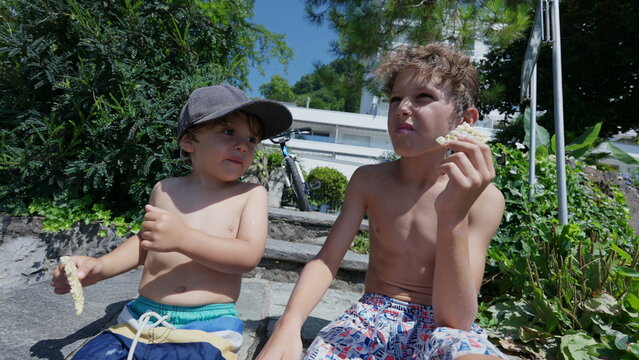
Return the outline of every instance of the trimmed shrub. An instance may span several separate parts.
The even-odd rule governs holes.
[[[335,169],[327,167],[317,167],[312,169],[307,176],[306,181],[310,183],[315,180],[320,181],[320,188],[311,191],[310,200],[319,206],[323,204],[327,204],[331,210],[337,210],[341,209],[344,199],[346,188],[348,181],[345,175]]]

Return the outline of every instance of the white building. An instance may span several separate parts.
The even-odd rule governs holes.
[[[378,108],[382,114],[373,115],[307,108],[286,104],[293,116],[293,128],[309,127],[313,130],[311,135],[305,135],[301,138],[291,139],[287,144],[291,152],[297,155],[306,172],[316,167],[330,167],[336,169],[342,173],[349,179],[357,167],[368,164],[378,163],[378,158],[386,153],[392,153],[392,146],[387,129],[387,107]],[[610,140],[613,144],[639,160],[639,144],[636,144],[636,133],[631,131],[627,133],[616,136]],[[485,131],[487,136],[491,137],[493,133],[493,126],[501,119],[499,114],[495,112],[489,114],[474,126]],[[612,157],[600,161],[622,170],[630,167]],[[277,148],[277,146],[265,140],[263,144],[269,147]],[[598,150],[609,152],[605,142]]]
[[[392,146],[386,128],[386,117],[299,107],[286,104],[293,116],[293,128],[310,127],[313,134],[291,139],[287,142],[290,152],[296,154],[303,168],[308,171],[316,167],[330,167],[338,170],[349,179],[356,168],[362,165],[377,163],[377,158],[386,152],[392,151]],[[263,143],[268,146],[277,146],[267,141]]]

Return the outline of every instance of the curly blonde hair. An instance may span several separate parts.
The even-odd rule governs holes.
[[[401,72],[407,69],[415,69],[418,75],[423,76],[426,80],[437,79],[447,87],[449,92],[449,99],[454,103],[454,110],[451,118],[458,118],[468,109],[476,106],[479,94],[479,85],[478,74],[469,57],[442,43],[432,43],[427,45],[401,46],[389,51],[383,59],[381,65],[374,72],[382,83],[382,89],[387,95],[391,92],[396,78]]]

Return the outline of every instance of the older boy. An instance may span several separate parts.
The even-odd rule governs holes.
[[[178,124],[178,138],[181,151],[189,155],[193,170],[189,176],[161,180],[153,188],[141,231],[110,253],[100,258],[73,256],[82,285],[87,286],[125,272],[143,264],[144,268],[139,286],[140,296],[125,306],[119,318],[119,323],[90,341],[75,355],[74,359],[123,359],[128,358],[161,359],[235,359],[242,339],[242,323],[237,316],[235,304],[240,292],[242,274],[254,268],[263,256],[267,232],[267,195],[263,187],[238,181],[252,162],[255,149],[261,138],[271,137],[288,128],[293,120],[286,106],[271,101],[261,100],[252,101],[240,90],[227,84],[195,89],[181,112]],[[52,285],[56,294],[69,293],[69,287],[61,265],[54,271]]]
[[[502,218],[504,202],[501,192],[490,183],[495,176],[489,146],[471,138],[464,138],[439,145],[435,140],[463,122],[473,124],[479,119],[475,105],[478,94],[477,74],[468,58],[441,44],[432,44],[427,46],[405,47],[392,52],[378,71],[389,97],[388,129],[394,149],[401,159],[393,162],[359,168],[351,178],[342,210],[319,254],[306,265],[294,289],[286,309],[258,359],[299,359],[302,347],[299,329],[331,283],[364,215],[368,214],[370,230],[370,256],[363,297],[340,317],[322,329],[306,353],[305,359],[487,359],[504,357],[474,322],[477,310],[477,296],[482,281],[487,247]],[[455,152],[446,157],[447,150]]]

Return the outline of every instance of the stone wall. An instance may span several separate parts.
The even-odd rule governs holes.
[[[105,228],[99,223],[86,224],[78,223],[71,229],[54,233],[43,231],[42,217],[15,217],[4,215],[0,217],[0,286],[20,286],[43,280],[49,277],[53,268],[57,265],[59,256],[77,254],[99,257],[115,249],[125,238],[117,236],[114,228]],[[291,210],[271,208],[269,214],[269,238],[292,243],[318,246],[322,244],[335,219],[334,215],[315,213],[302,213]],[[267,249],[267,253],[257,269],[245,275],[248,277],[263,277],[275,281],[294,282],[303,265],[319,248],[307,249],[305,256],[299,247],[295,249]],[[348,267],[348,261],[339,275],[336,287],[346,289],[359,289],[363,280],[362,261],[358,260],[360,265]],[[100,236],[99,231],[106,229],[106,236]],[[367,230],[367,222],[363,221],[362,230]]]

